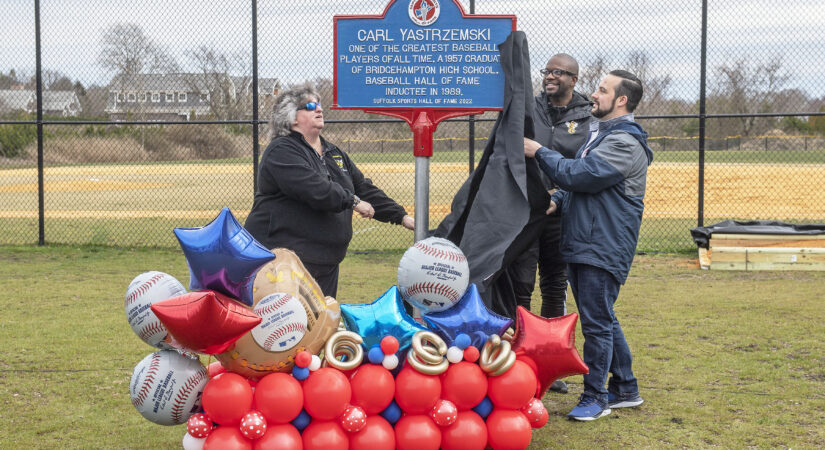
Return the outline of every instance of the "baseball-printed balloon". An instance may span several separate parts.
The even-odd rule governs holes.
[[[462,296],[468,287],[469,279],[469,265],[461,249],[447,239],[432,237],[417,242],[405,252],[400,261],[398,269],[398,288],[403,299],[424,312],[433,312],[442,311],[454,305]]]
[[[179,281],[170,275],[162,272],[150,271],[141,274],[134,278],[127,290],[125,297],[125,312],[129,323],[134,332],[145,342],[152,346],[163,349],[173,349],[166,341],[168,333],[165,327],[150,308],[152,304],[185,294],[187,291]]]
[[[184,423],[201,408],[201,396],[208,379],[206,368],[196,359],[188,357],[171,350],[162,350],[146,356],[134,369],[130,382],[130,394],[133,405],[144,418],[159,425],[176,425]]]
[[[297,298],[285,293],[274,293],[264,297],[252,310],[262,318],[262,322],[252,329],[251,333],[255,342],[267,351],[286,351],[297,345],[307,332],[307,313],[301,302]]]

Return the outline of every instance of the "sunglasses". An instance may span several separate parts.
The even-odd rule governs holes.
[[[553,73],[554,77],[559,77],[565,74],[570,76],[572,77],[577,76],[577,74],[563,70],[559,69],[541,69],[540,72],[542,76],[546,76]]]
[[[309,102],[304,105],[298,107],[297,109],[300,110],[314,111],[319,108],[323,108],[320,102]]]

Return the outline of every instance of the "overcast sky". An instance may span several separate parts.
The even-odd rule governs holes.
[[[701,0],[565,1],[543,0],[476,0],[476,14],[514,14],[519,28],[527,33],[532,65],[537,71],[554,52],[567,52],[578,58],[583,66],[600,54],[609,58],[611,68],[619,68],[629,51],[646,51],[657,75],[668,74],[674,79],[670,94],[693,99],[698,93],[701,11]],[[223,52],[250,52],[251,32],[250,2],[246,0],[130,0],[41,0],[43,68],[60,71],[87,84],[106,84],[111,77],[97,62],[102,31],[110,24],[128,22],[139,24],[150,38],[164,47],[187,69],[186,52],[205,44]],[[797,87],[816,97],[825,95],[825,27],[825,0],[789,0],[780,2],[764,0],[709,0],[709,72],[723,62],[745,57],[756,63],[781,55],[785,71],[792,76],[787,87]],[[348,1],[336,0],[258,1],[259,75],[278,78],[288,82],[332,76],[333,42],[332,17],[336,14],[380,14],[389,2],[370,0]],[[0,0],[0,72],[13,69],[34,73],[34,2],[23,0]],[[469,12],[469,0],[459,1]]]

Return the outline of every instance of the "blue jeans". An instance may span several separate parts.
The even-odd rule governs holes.
[[[609,272],[594,266],[582,264],[569,264],[568,277],[578,309],[584,338],[583,359],[589,369],[589,373],[584,376],[584,395],[594,398],[603,406],[607,405],[608,390],[617,395],[638,394],[637,381],[632,371],[632,356],[621,327],[614,313],[613,307],[619,293],[620,284]],[[606,390],[605,385],[608,381],[608,372],[612,375]]]

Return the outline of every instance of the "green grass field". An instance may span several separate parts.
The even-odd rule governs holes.
[[[645,404],[633,410],[620,410],[594,423],[575,423],[564,419],[582,389],[580,376],[568,378],[571,394],[547,394],[543,400],[551,416],[547,426],[534,432],[532,448],[618,448],[703,447],[816,448],[825,442],[825,344],[821,326],[825,319],[825,272],[720,272],[699,270],[695,261],[684,255],[639,255],[615,308],[634,352],[636,372]],[[186,427],[164,427],[147,422],[131,406],[127,385],[134,365],[152,351],[130,329],[123,310],[123,295],[133,277],[147,270],[167,271],[187,285],[188,273],[183,253],[175,249],[0,246],[0,281],[4,294],[0,300],[0,412],[1,448],[179,448]],[[351,303],[372,301],[395,281],[399,252],[361,255],[350,254],[341,267],[340,301]]]

